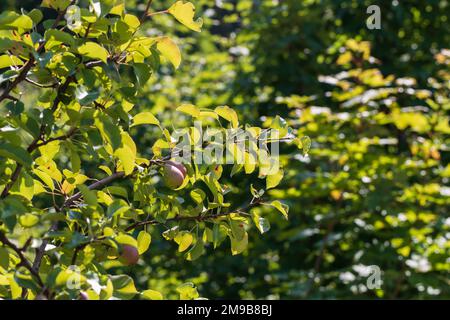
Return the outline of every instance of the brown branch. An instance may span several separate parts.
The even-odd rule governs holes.
[[[17,102],[19,101],[19,99],[10,95],[8,95],[4,98],[7,99]]]
[[[125,177],[125,173],[123,172],[117,172],[113,174],[88,186],[89,191],[90,190],[95,190],[107,185],[112,182],[121,178]],[[82,193],[78,192],[66,200],[62,206],[61,209],[67,208],[71,206],[78,200],[82,197]]]
[[[45,249],[49,241],[48,239],[44,239],[40,246],[39,247],[36,252],[36,255],[33,264],[32,269],[37,273],[39,273],[39,269],[41,264],[42,259],[45,253]],[[50,228],[48,232],[55,231],[57,228],[57,223],[54,223]]]
[[[5,186],[0,196],[0,199],[6,198],[9,194],[10,189],[12,188],[15,182],[19,177],[20,174],[23,167],[23,165],[18,163],[16,166],[16,167],[10,178],[10,180]]]
[[[71,128],[68,133],[65,134],[57,137],[51,138],[48,139],[36,145],[36,148],[46,145],[54,141],[60,141],[69,139],[79,130],[76,128]]]
[[[148,15],[149,10],[153,0],[149,0],[147,3],[146,8],[143,14],[140,19],[140,23],[142,24],[146,19]]]
[[[14,80],[5,90],[0,97],[0,102],[1,102],[6,99],[10,99],[11,95],[10,94],[13,89],[17,87],[18,84],[22,82],[26,78],[28,73],[34,65],[35,59],[31,56],[27,63],[23,66],[19,74]]]
[[[84,37],[86,39],[87,39],[92,25],[92,23],[89,23],[86,30]]]
[[[9,247],[18,255],[20,259],[20,263],[19,264],[23,266],[30,271],[30,272],[36,279],[41,287],[43,286],[43,282],[38,272],[33,268],[28,260],[23,254],[22,250],[9,240],[4,233],[0,231],[0,240],[4,245]]]

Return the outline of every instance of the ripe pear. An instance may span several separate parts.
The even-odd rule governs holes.
[[[123,263],[127,265],[133,265],[137,263],[139,259],[139,254],[138,249],[133,246],[125,244],[122,247],[122,252],[120,255],[119,260]]]
[[[187,171],[184,165],[177,163],[173,161],[167,161],[164,165],[163,171],[163,175],[165,183],[168,187],[172,189],[176,189],[181,186],[187,173]]]

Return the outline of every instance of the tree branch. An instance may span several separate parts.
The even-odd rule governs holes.
[[[41,264],[42,259],[45,253],[45,249],[49,241],[48,239],[44,239],[40,246],[39,247],[36,252],[36,255],[33,264],[32,269],[37,273],[39,273],[39,269]],[[53,231],[57,229],[57,223],[54,223],[50,228],[48,232],[49,232]]]
[[[0,231],[0,240],[4,245],[9,247],[19,256],[20,260],[20,264],[30,271],[30,272],[36,279],[41,287],[43,286],[43,283],[38,272],[33,268],[28,260],[23,254],[22,250],[9,240],[4,233]]]
[[[53,88],[57,86],[58,84],[56,83],[48,85],[41,84],[34,81],[28,78],[25,78],[24,80],[29,83],[34,85],[40,88]]]
[[[140,19],[140,23],[142,24],[146,19],[148,15],[149,10],[153,0],[149,0],[147,3],[146,8],[143,14]]]
[[[33,57],[30,57],[30,58],[27,63],[23,66],[19,74],[14,80],[5,90],[0,97],[0,102],[1,102],[6,99],[10,99],[11,95],[10,94],[13,89],[26,78],[28,73],[33,66],[35,61]]]
[[[68,133],[65,134],[57,137],[51,138],[48,139],[36,145],[36,148],[49,144],[50,142],[57,141],[66,140],[72,137],[78,130],[77,128],[71,128]]]
[[[88,186],[89,191],[90,190],[95,190],[100,188],[114,181],[122,178],[126,176],[124,172],[117,172],[113,174]],[[82,193],[78,192],[66,200],[62,206],[61,209],[70,207],[71,206],[78,200],[82,197]]]

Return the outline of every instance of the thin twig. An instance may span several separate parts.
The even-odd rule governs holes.
[[[29,83],[41,88],[53,88],[57,86],[58,84],[56,83],[47,85],[38,83],[39,82],[35,82],[35,81],[28,78],[25,78],[24,80]]]
[[[144,22],[148,15],[149,10],[153,0],[149,0],[147,3],[146,8],[143,14],[140,19],[140,23],[142,24]]]
[[[20,264],[30,271],[31,274],[35,277],[38,282],[40,286],[43,286],[43,282],[38,272],[33,268],[28,260],[23,254],[22,250],[9,240],[4,233],[0,231],[0,240],[4,245],[9,247],[19,256],[20,260]]]
[[[113,181],[123,178],[126,174],[123,172],[117,172],[113,174],[88,186],[89,191],[90,190],[95,190],[107,185]],[[70,207],[71,206],[78,200],[82,197],[82,193],[78,192],[66,200],[61,208],[61,209]]]
[[[69,139],[76,133],[78,129],[76,128],[71,128],[68,133],[65,134],[57,137],[51,138],[48,139],[42,142],[37,144],[36,147],[37,148],[41,147],[50,143],[54,141],[60,141]]]

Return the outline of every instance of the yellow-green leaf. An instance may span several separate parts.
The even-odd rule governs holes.
[[[175,241],[179,246],[178,251],[181,252],[182,252],[189,248],[193,241],[193,237],[190,233],[186,231],[182,231],[175,236]]]
[[[147,251],[150,245],[151,241],[151,235],[148,233],[144,231],[141,231],[138,236],[137,239],[138,249],[139,255],[140,255],[144,253]]]
[[[16,57],[11,55],[1,55],[0,58],[0,69],[5,68],[12,66],[18,66],[23,65],[23,61]]]
[[[125,175],[129,175],[133,172],[135,165],[135,161],[136,155],[129,147],[125,145],[125,146],[121,147],[114,152],[114,154],[121,162]]]
[[[248,234],[249,233],[245,232],[243,237],[239,240],[236,238],[235,237],[231,237],[231,249],[232,255],[236,255],[241,253],[247,248],[248,244]]]
[[[151,300],[163,300],[163,295],[159,292],[155,290],[146,290],[141,293],[141,294],[144,299]]]
[[[277,210],[281,212],[286,219],[288,219],[288,215],[289,207],[286,205],[277,200],[271,202],[271,206],[275,207]]]
[[[283,178],[284,174],[284,171],[280,169],[275,173],[267,176],[266,179],[266,188],[269,189],[276,187],[280,183]]]
[[[194,22],[195,6],[190,2],[178,1],[171,6],[167,11],[174,16],[178,21],[190,29],[197,32],[201,32],[201,28],[203,24],[203,19],[199,18]]]
[[[32,227],[38,223],[39,221],[39,217],[33,214],[29,213],[26,214],[19,217],[19,222],[23,227],[28,228]]]
[[[176,109],[176,110],[190,115],[195,118],[199,117],[200,116],[200,112],[198,108],[197,110],[197,107],[191,104],[183,104]]]
[[[215,112],[220,116],[226,120],[230,122],[233,128],[237,128],[239,123],[238,122],[238,118],[237,114],[233,109],[228,106],[220,106],[215,108]]]
[[[165,58],[177,69],[181,63],[181,53],[176,43],[169,38],[167,37],[161,37],[157,39],[156,47],[157,49],[162,55]]]
[[[98,59],[106,63],[109,54],[107,50],[98,44],[93,42],[87,42],[79,47],[78,48],[78,53],[91,59]]]
[[[132,126],[134,126],[143,124],[147,124],[158,125],[158,127],[160,123],[158,119],[150,112],[141,112],[133,117],[133,122]]]

